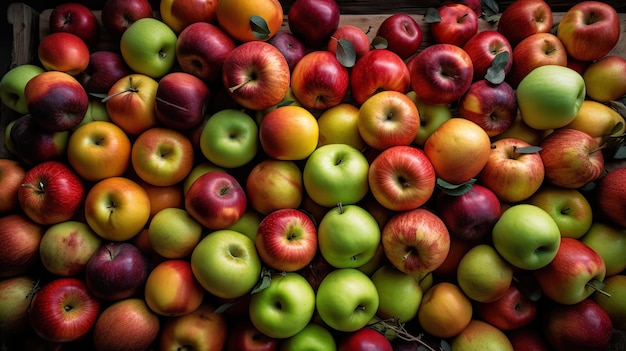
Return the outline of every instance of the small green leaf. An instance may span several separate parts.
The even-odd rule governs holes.
[[[615,159],[626,159],[626,145],[622,144],[617,149],[613,157]]]
[[[227,302],[222,304],[216,308],[214,312],[217,313],[223,313],[231,306],[236,302],[234,301],[230,301],[232,302]]]
[[[520,276],[516,277],[516,283],[518,288],[522,294],[532,301],[537,301],[542,297],[542,292],[540,287],[538,283],[531,274],[520,274]]]
[[[487,22],[491,24],[498,22],[501,16],[501,14],[495,14],[493,15],[487,16],[483,16],[483,19]]]
[[[626,101],[626,97],[624,97],[622,101],[618,100],[611,101],[609,102],[609,106],[611,107],[619,113],[622,117],[626,118],[626,104],[625,106]]]
[[[89,93],[89,95],[96,98],[101,100],[106,98],[108,95],[104,93]]]
[[[460,196],[468,192],[476,181],[477,180],[473,178],[466,182],[459,184],[453,184],[446,181],[440,178],[437,178],[436,183],[442,190],[446,194],[452,196]]]
[[[553,23],[553,24],[550,31],[551,34],[557,35],[558,30],[559,22],[555,22],[557,23]]]
[[[268,27],[267,23],[262,17],[258,16],[250,16],[250,26],[252,30],[254,37],[260,40],[264,40],[269,39],[271,33]]]
[[[442,339],[441,338],[440,344],[441,350],[446,351],[451,351],[451,346],[446,340]]]
[[[528,154],[540,152],[542,149],[542,148],[538,146],[534,146],[530,145],[532,146],[515,147],[515,152],[517,153],[524,154]]]
[[[424,16],[424,22],[428,24],[434,23],[441,22],[441,17],[438,12],[437,8],[431,7],[429,8],[427,8],[427,9]]]
[[[277,108],[279,107],[295,105],[293,104],[297,103],[293,100],[284,100],[277,104]]]
[[[337,43],[336,57],[343,66],[347,68],[353,67],[356,62],[356,51],[353,45],[349,40],[345,39],[339,39]]]
[[[376,36],[372,41],[371,46],[375,48],[376,49],[386,49],[388,46],[388,42],[386,38],[380,36]]]
[[[259,292],[270,286],[271,282],[272,271],[271,270],[264,267],[261,272],[261,275],[259,281],[256,286],[252,289],[251,294],[254,294]]]
[[[483,13],[485,17],[490,17],[496,15],[498,15],[500,11],[497,2],[494,0],[481,0],[481,8]]]
[[[497,54],[494,58],[491,65],[488,69],[485,78],[488,81],[493,84],[499,84],[503,82],[506,76],[505,69],[509,59],[510,55],[509,51],[504,51]]]

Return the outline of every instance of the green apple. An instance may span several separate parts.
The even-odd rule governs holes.
[[[261,214],[252,208],[248,208],[240,219],[230,227],[226,228],[232,230],[242,233],[249,237],[254,241],[256,240],[257,227],[263,218]]]
[[[494,226],[492,233],[493,245],[500,255],[507,261],[517,268],[528,270],[534,270],[546,266],[555,257],[559,247],[561,237],[559,227],[551,216],[543,209],[534,205],[522,203],[513,205],[504,211]]]
[[[488,323],[473,318],[464,330],[451,339],[450,344],[451,349],[457,351],[513,351],[514,349],[510,341],[504,332]]]
[[[329,210],[320,221],[318,227],[318,240],[319,250],[326,261],[336,268],[355,268],[363,265],[374,257],[379,246],[381,238],[381,231],[375,218],[363,208],[357,205],[347,205],[343,206],[337,206]]]
[[[15,275],[11,277],[6,277],[0,280],[0,330],[4,335],[8,335],[20,332],[26,330],[29,325],[28,319],[28,315],[31,299],[34,295],[35,290],[37,286],[37,282],[33,277],[26,275]]]
[[[191,264],[194,275],[201,285],[210,293],[218,297],[226,299],[233,299],[244,295],[252,290],[259,279],[261,271],[261,262],[256,250],[254,241],[244,234],[232,230],[222,229],[210,233],[197,244],[191,255]]]
[[[111,121],[107,111],[105,103],[103,103],[101,99],[94,98],[90,98],[88,108],[86,113],[83,119],[78,126],[75,127],[74,130],[87,123],[94,121],[106,121],[110,122]]]
[[[620,274],[605,277],[603,291],[611,296],[610,297],[599,292],[594,292],[591,297],[607,312],[613,323],[613,327],[618,330],[626,331],[626,275]]]
[[[406,94],[415,104],[418,110],[420,118],[420,124],[421,124],[414,141],[418,145],[423,146],[425,143],[427,138],[444,122],[452,117],[452,112],[448,104],[429,104],[425,102],[420,98],[419,98],[415,92],[411,90]]]
[[[420,281],[421,275],[415,275],[403,273],[390,264],[384,264],[372,274],[371,279],[376,287],[379,297],[379,306],[376,315],[382,319],[397,318],[399,323],[404,323],[413,319],[416,315],[423,295],[423,291],[420,285]]]
[[[379,302],[378,292],[375,285],[369,276],[354,268],[340,268],[332,271],[325,276],[319,285],[316,296],[316,305],[318,314],[322,321],[332,328],[339,331],[346,332],[350,332],[358,330],[364,327],[374,316],[378,310]]]
[[[494,247],[488,244],[478,244],[467,251],[458,263],[457,272],[457,281],[459,286],[468,297],[474,301],[486,303],[494,301],[505,295],[513,280],[513,266],[501,257]]]
[[[203,226],[196,220],[184,209],[170,207],[172,208],[164,208],[157,212],[150,221],[148,228],[148,239],[153,250],[162,257],[171,259],[180,258],[184,258],[190,255],[203,236]]]
[[[255,157],[258,147],[258,127],[254,119],[244,112],[239,110],[231,109],[224,109],[212,115],[206,122],[201,132],[200,141],[200,148],[203,155],[211,162],[218,166],[228,168],[236,168],[245,165]]]
[[[10,109],[23,115],[28,113],[28,109],[24,97],[24,89],[28,81],[33,77],[45,71],[41,66],[30,64],[23,64],[14,67],[5,73],[0,81],[0,101]]]
[[[296,334],[283,340],[280,344],[279,351],[333,351],[337,349],[336,342],[332,333],[324,326],[315,322],[311,322],[306,327]]]
[[[314,202],[324,207],[333,207],[340,203],[345,205],[354,204],[363,199],[369,190],[368,177],[369,163],[363,153],[354,147],[346,144],[328,144],[319,147],[313,151],[306,161],[303,171],[303,183],[305,190]]]
[[[251,297],[249,305],[249,316],[254,326],[262,333],[268,336],[279,339],[292,337],[304,329],[310,323],[315,311],[315,292],[307,280],[297,272],[288,272],[280,274],[272,274],[269,286],[255,293]]]
[[[620,273],[626,269],[626,229],[610,222],[594,222],[591,226],[588,231],[580,240],[599,254],[602,258],[606,267],[606,275],[611,276]]]
[[[580,238],[588,231],[592,224],[593,220],[593,212],[590,204],[585,195],[578,190],[553,186],[543,184],[526,202],[539,207],[543,209],[550,214],[558,226],[562,237]]]
[[[142,18],[134,22],[125,30],[120,39],[120,51],[124,60],[131,69],[137,73],[144,74],[153,78],[159,78],[170,72],[176,62],[176,47],[177,37],[174,31],[163,22],[155,18],[149,17],[147,18]]]
[[[570,123],[576,116],[581,107],[586,95],[585,83],[583,78],[578,72],[571,68],[557,65],[544,65],[534,69],[525,76],[519,84],[516,91],[519,110],[523,121],[532,128],[540,130],[546,130],[560,128]]]

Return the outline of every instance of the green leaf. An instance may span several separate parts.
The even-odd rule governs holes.
[[[254,294],[259,292],[270,286],[271,282],[272,271],[271,270],[264,267],[261,272],[261,275],[259,281],[256,286],[252,289],[251,294]]]
[[[104,93],[89,93],[89,95],[96,98],[101,100],[107,98],[108,95]]]
[[[440,342],[440,344],[441,350],[446,351],[451,351],[451,346],[446,340],[442,339]]]
[[[516,278],[516,283],[518,288],[526,297],[532,301],[537,301],[541,298],[542,294],[541,288],[538,283],[531,274],[520,274],[520,276]]]
[[[491,17],[495,15],[498,15],[500,11],[497,2],[494,0],[481,0],[481,8],[483,13],[485,17]]]
[[[235,303],[235,301],[231,301],[231,302],[224,303],[217,307],[214,312],[217,313],[223,313],[231,306]]]
[[[473,178],[466,182],[459,184],[453,184],[446,181],[440,178],[437,178],[436,183],[442,190],[446,194],[452,196],[460,196],[468,192],[476,181],[477,180]]]
[[[532,146],[516,147],[515,148],[515,152],[517,153],[524,154],[528,154],[540,152],[542,149],[542,148],[538,146],[534,146],[530,145]]]
[[[438,8],[431,7],[429,8],[427,8],[427,9],[424,16],[424,22],[428,24],[434,23],[441,22],[441,18],[437,9]]]
[[[557,23],[553,23],[553,24],[550,31],[551,34],[557,35],[558,30],[559,22],[555,22]]]
[[[617,148],[617,149],[613,157],[615,159],[626,159],[626,145],[622,144]]]
[[[502,83],[505,79],[506,74],[505,72],[505,68],[508,62],[510,55],[509,51],[504,51],[497,54],[494,58],[491,65],[488,69],[485,78],[488,81],[493,84],[498,84]]]
[[[388,42],[386,38],[380,36],[376,36],[372,41],[371,45],[376,49],[386,49],[388,46]]]
[[[349,40],[345,39],[339,39],[337,43],[336,57],[343,66],[347,68],[353,67],[356,62],[356,53],[355,49],[353,45]]]
[[[254,37],[260,40],[265,40],[270,38],[271,31],[269,29],[266,21],[262,17],[258,16],[250,16],[250,26],[252,30]]]

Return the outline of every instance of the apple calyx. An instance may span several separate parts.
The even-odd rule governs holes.
[[[386,336],[388,331],[392,331],[393,335],[403,340],[419,343],[425,349],[429,351],[450,350],[450,346],[446,340],[442,339],[441,338],[439,348],[435,348],[428,343],[422,340],[424,334],[420,334],[416,336],[409,333],[406,329],[403,323],[399,322],[398,318],[394,317],[384,319],[374,316],[375,321],[368,324],[366,326]],[[419,347],[420,351],[422,347]]]
[[[262,17],[254,15],[250,17],[250,26],[252,30],[252,33],[254,37],[260,40],[265,40],[270,38],[271,31],[270,31],[266,21]]]
[[[605,296],[610,298],[611,294],[603,290],[605,286],[604,282],[596,278],[593,278],[586,283],[585,286],[591,288],[597,292]]]
[[[130,92],[134,93],[138,93],[139,89],[133,86],[132,77],[129,77],[129,84],[128,88],[125,89],[117,92],[111,95],[106,96],[106,97],[101,100],[102,103],[106,103],[109,99],[122,94]]]
[[[446,194],[450,196],[460,196],[470,191],[472,187],[477,180],[473,178],[463,183],[459,184],[454,184],[446,181],[438,177],[435,184]]]

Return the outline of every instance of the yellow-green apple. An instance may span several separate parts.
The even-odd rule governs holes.
[[[337,105],[344,101],[350,86],[350,75],[348,69],[344,67],[334,54],[326,50],[315,50],[309,52],[299,60],[291,72],[291,89],[294,96],[304,108],[311,110],[316,110],[321,111]],[[316,6],[320,2],[314,2]]]
[[[200,161],[199,163],[195,164],[191,171],[190,171],[188,175],[183,182],[183,193],[186,193],[189,188],[197,178],[201,175],[210,171],[220,171],[227,172],[224,168],[217,166],[208,161]]]
[[[411,87],[409,70],[405,62],[396,54],[392,51],[387,49],[373,49],[360,58],[351,69],[350,74],[350,93],[358,105],[362,104],[371,97],[382,91],[394,91],[403,94],[407,93]]]
[[[543,130],[559,128],[565,126],[575,118],[585,98],[585,83],[581,75],[572,69],[564,66],[549,64],[538,67],[529,72],[520,82],[516,90],[518,105],[522,118],[526,124],[533,128]]]
[[[517,329],[531,325],[537,315],[538,303],[532,300],[518,287],[517,283],[512,283],[502,297],[494,301],[481,303],[476,301],[473,305],[473,310],[478,319],[482,320],[503,331],[508,331]]]
[[[438,18],[432,21],[427,20],[428,25],[434,42],[455,45],[462,48],[466,42],[478,32],[478,16],[468,5],[461,3],[442,4],[437,9]]]
[[[129,1],[125,0],[107,0],[102,4],[101,19],[103,27],[116,39],[118,40],[126,29],[133,23],[142,18],[148,18],[153,17],[153,11],[151,3],[149,0],[133,0]]]
[[[364,208],[358,205],[341,205],[329,209],[318,224],[317,233],[319,252],[330,265],[337,268],[356,268],[365,264],[375,256],[381,240],[381,231],[375,218]]]
[[[483,128],[491,138],[504,132],[512,125],[517,115],[518,109],[516,95],[514,89],[506,82],[502,82],[498,84],[494,84],[485,79],[481,79],[471,84],[468,90],[461,98],[458,107],[458,114],[462,117],[474,122]]]
[[[495,193],[484,185],[474,183],[469,190],[460,194],[443,189],[436,194],[433,199],[434,210],[446,225],[449,231],[450,235],[465,240],[475,241],[483,239],[492,233],[491,231],[496,222],[500,217],[502,211],[502,207],[499,199]]]
[[[243,166],[252,161],[257,154],[259,143],[259,128],[254,119],[249,115],[241,110],[229,109],[225,109],[217,112],[210,116],[202,128],[200,139],[199,141],[201,152],[209,162],[221,167],[228,168],[235,168]]]
[[[28,217],[39,224],[50,225],[72,219],[80,210],[85,194],[85,187],[77,174],[67,164],[57,161],[48,161],[39,164],[27,170],[18,193],[18,200],[21,208]]]
[[[144,181],[150,184],[158,186],[168,186],[176,184],[183,181],[194,166],[194,155],[193,146],[190,140],[181,132],[172,128],[162,127],[154,127],[146,130],[137,136],[132,145],[131,152],[131,165],[136,174]]]
[[[246,179],[245,189],[249,205],[255,210],[264,215],[268,214],[273,211],[286,208],[294,209],[299,207],[303,199],[303,188],[302,171],[294,161],[278,160],[270,158],[266,158],[258,162],[250,171]]]
[[[391,264],[385,263],[371,275],[371,279],[376,287],[379,295],[379,304],[376,316],[382,319],[397,318],[399,323],[405,323],[415,318],[423,295],[423,291],[420,285],[419,276],[405,273],[398,270]]]
[[[478,175],[477,178],[480,183],[494,192],[502,202],[513,203],[519,202],[525,200],[533,194],[542,186],[545,176],[545,171],[542,159],[536,148],[534,148],[528,142],[515,138],[503,138],[492,142],[488,161]]]
[[[130,135],[137,135],[146,130],[157,125],[158,121],[155,110],[156,100],[156,92],[158,88],[158,82],[154,79],[146,75],[134,73],[119,79],[110,89],[107,96],[104,101],[111,121],[117,125]]]
[[[183,208],[170,208],[164,208],[156,213],[150,221],[148,228],[148,239],[153,250],[162,257],[170,259],[180,259],[188,257],[201,239],[203,232],[203,226],[196,220]]]
[[[201,351],[222,350],[226,343],[229,328],[224,314],[215,311],[215,307],[208,303],[203,303],[195,310],[187,314],[167,319],[163,324],[160,331],[159,342],[161,349],[172,351],[178,350],[182,348],[191,347],[195,350]]]
[[[486,242],[483,240],[464,240],[459,238],[451,233],[450,234],[450,247],[449,252],[442,264],[430,273],[426,273],[435,276],[445,280],[452,281],[456,278],[456,272],[460,261],[465,253],[474,246]]]
[[[255,246],[259,256],[264,263],[268,266],[279,271],[293,272],[301,269],[307,266],[313,259],[317,251],[318,239],[317,229],[312,219],[304,212],[300,210],[291,208],[281,208],[273,211],[264,216],[258,226],[255,238]]]
[[[107,306],[100,314],[93,328],[93,345],[96,351],[103,351],[116,349],[143,350],[149,348],[157,339],[161,324],[159,316],[150,310],[142,298],[127,298],[113,303]]]
[[[609,53],[615,46],[618,42],[620,37],[620,20],[617,11],[609,4],[598,1],[584,1],[573,5],[568,9],[559,22],[557,29],[557,35],[566,48],[569,55],[575,59],[583,61],[593,61],[601,58]]]
[[[311,285],[303,276],[295,272],[288,272],[282,274],[276,273],[271,275],[270,282],[268,286],[252,295],[249,305],[249,316],[254,326],[262,333],[270,337],[280,339],[288,338],[295,335],[306,327],[314,315],[316,304],[316,295]]]
[[[106,94],[114,83],[120,79],[132,73],[122,57],[117,51],[103,50],[99,50],[91,52],[88,65],[81,73],[76,76],[77,80],[81,83],[88,93]]]
[[[386,336],[386,335],[369,327],[364,327],[354,331],[349,332],[337,339],[337,351],[364,351],[370,349],[381,351],[391,351],[393,350],[391,342]]]
[[[506,331],[506,334],[514,348],[514,350],[525,350],[546,351],[550,351],[551,349],[541,331],[533,324],[508,331]]]
[[[176,62],[176,45],[177,37],[175,32],[166,24],[160,20],[152,17],[148,17],[139,19],[130,24],[120,37],[120,53],[129,67],[135,72],[140,74],[144,74],[155,79],[159,78],[171,71]]]
[[[303,42],[299,39],[292,33],[287,31],[280,31],[266,41],[276,47],[285,57],[290,71],[292,71],[296,64],[306,53],[306,48]]]
[[[287,14],[288,26],[291,32],[303,42],[305,46],[314,49],[322,48],[328,41],[331,36],[339,26],[340,18],[340,10],[336,1],[328,0],[317,1],[313,0],[300,0],[292,3]]]
[[[41,66],[33,64],[21,64],[23,65],[18,65],[6,71],[0,80],[0,101],[10,109],[23,115],[29,113],[24,95],[24,90],[28,81],[35,76],[45,71]]]
[[[159,8],[162,21],[164,22],[178,34],[188,26],[197,22],[216,23],[216,10],[218,1],[212,0],[198,0],[192,1],[170,0],[165,0],[159,2]]]
[[[33,277],[26,275],[19,275],[0,280],[0,330],[6,335],[22,332],[28,327],[28,312],[30,305],[36,286],[36,282]]]
[[[478,244],[467,251],[463,256],[458,264],[457,271],[457,283],[461,289],[471,300],[484,303],[491,302],[503,297],[513,281],[514,267],[504,259],[492,245],[488,244]]]
[[[77,126],[71,131],[75,131],[76,129],[84,124],[95,121],[106,121],[111,122],[106,109],[105,103],[100,99],[90,95],[88,108],[85,115],[83,119],[78,126]]]
[[[418,110],[420,121],[420,126],[416,135],[414,142],[416,144],[423,147],[429,136],[444,122],[452,117],[452,112],[448,104],[432,104],[426,103],[412,90],[407,93],[407,95],[415,104]]]
[[[369,190],[368,179],[369,164],[363,153],[352,146],[345,144],[328,144],[315,149],[306,161],[303,170],[303,183],[305,191],[315,203],[324,207],[333,207],[340,203],[346,205],[355,204],[364,198]]]
[[[604,102],[615,100],[622,96],[626,95],[626,83],[620,78],[620,74],[626,70],[626,58],[616,55],[608,55],[589,64],[582,74],[584,79],[588,96],[595,101]]]
[[[85,124],[77,128],[69,137],[67,149],[67,159],[73,170],[83,179],[90,181],[98,181],[109,177],[118,176],[122,176],[128,169],[131,163],[131,142],[129,137],[122,129],[112,122],[106,121],[94,121]]]
[[[616,224],[597,220],[592,223],[588,231],[579,239],[584,243],[598,253],[602,258],[605,264],[607,277],[618,274],[626,268],[626,258],[623,254],[626,244],[626,230]]]
[[[237,46],[226,56],[222,68],[222,82],[234,100],[245,108],[253,110],[263,110],[275,105],[283,100],[289,88],[290,82],[290,70],[285,57],[276,47],[266,42],[257,40],[244,43]]]
[[[61,32],[66,32],[74,34],[78,36],[86,43],[89,48],[93,48],[97,44],[100,37],[100,27],[97,16],[86,6],[80,3],[60,3],[53,8],[50,14],[49,22],[49,27],[50,33]]]
[[[425,204],[434,192],[436,182],[435,169],[423,150],[413,146],[398,145],[387,148],[379,154],[371,161],[368,172],[368,181],[370,190],[377,202],[387,209],[394,211],[403,211],[415,209]]]
[[[318,146],[337,143],[350,145],[360,150],[364,149],[366,145],[359,131],[358,126],[359,107],[353,104],[345,102],[327,109],[322,112],[318,118],[319,135]]]
[[[346,67],[352,67],[363,57],[370,52],[371,44],[366,32],[362,29],[355,25],[349,24],[340,24],[331,36],[326,45],[326,50],[327,50],[337,55]]]
[[[502,133],[491,138],[492,142],[493,141],[506,138],[512,138],[520,140],[525,142],[531,145],[539,145],[540,143],[546,135],[552,132],[552,129],[546,130],[540,130],[532,128],[525,123],[522,118],[519,108],[517,114],[512,124],[507,130]]]
[[[450,341],[450,347],[455,350],[464,351],[474,350],[493,351],[513,351],[514,349],[510,341],[504,332],[498,328],[484,321],[476,319],[472,319],[466,327]]]
[[[618,168],[603,175],[598,182],[596,192],[598,209],[600,213],[611,221],[622,227],[626,227],[626,219],[623,215],[626,209],[626,200],[624,197],[626,190],[624,186],[624,182],[626,174],[626,168]]]
[[[71,76],[76,76],[87,68],[90,58],[90,50],[86,43],[78,35],[67,32],[54,32],[47,35],[40,40],[37,50],[37,56],[44,69],[48,71],[57,71],[65,73]]]
[[[525,38],[533,34],[540,32],[546,33],[551,31],[554,21],[551,7],[545,0],[526,0],[522,1],[516,1],[510,4],[503,10],[496,29],[505,36],[514,48],[517,44]]]
[[[15,157],[27,167],[31,167],[47,161],[63,161],[66,154],[70,131],[62,131],[56,132],[47,130],[39,126],[30,114],[25,114],[10,122],[5,131],[5,144]]]
[[[492,230],[492,238],[494,247],[503,258],[514,266],[524,270],[535,270],[548,265],[556,257],[561,241],[559,227],[549,213],[537,206],[523,203],[519,203],[506,208]]]
[[[390,263],[402,272],[409,274],[416,274],[430,272],[434,270],[442,264],[448,254],[450,247],[450,236],[444,222],[435,214],[424,207],[396,213],[382,229],[381,239],[385,254]]]
[[[408,58],[418,52],[423,40],[423,31],[415,19],[411,15],[404,13],[397,13],[390,15],[383,20],[378,27],[375,36],[386,40],[386,48],[400,56],[403,60]]]
[[[262,220],[264,216],[260,213],[252,208],[248,208],[240,219],[240,220],[226,229],[234,230],[243,234],[249,237],[254,241],[256,239],[257,229],[259,224]]]
[[[411,89],[425,102],[431,104],[446,104],[454,102],[460,98],[467,90],[472,83],[474,71],[472,62],[470,56],[461,47],[450,44],[433,44],[420,51],[416,56],[407,63],[411,78]]]
[[[543,209],[551,215],[559,227],[560,231],[562,237],[569,237],[578,239],[587,233],[593,222],[593,211],[590,202],[582,192],[577,189],[570,189],[543,184],[532,196],[525,201],[530,204],[535,205]]]
[[[150,201],[145,189],[134,180],[124,177],[110,177],[99,181],[90,188],[84,202],[85,219],[91,228],[99,235],[108,241],[125,241],[137,235],[145,226],[148,222],[150,213]]]
[[[584,132],[575,129],[563,128],[554,131],[544,138],[540,145],[541,149],[539,153],[544,164],[545,174],[545,180],[549,183],[556,186],[568,188],[579,188],[586,184],[596,180],[601,176],[604,168],[604,159],[601,148],[596,139]]]
[[[471,58],[474,70],[473,80],[476,81],[483,79],[487,79],[491,82],[497,84],[505,79],[510,71],[513,64],[513,49],[508,39],[501,33],[494,29],[489,30],[483,30],[477,33],[473,36],[463,45],[463,49]]]
[[[204,289],[196,279],[192,270],[191,264],[188,260],[182,259],[167,259],[154,267],[149,273],[145,283],[144,292],[144,298],[149,308],[158,315],[173,317],[189,314],[198,308],[202,303],[204,296]]]
[[[35,293],[30,306],[28,314],[30,326],[36,335],[47,341],[60,342],[69,342],[77,340],[88,334],[92,329],[100,312],[100,301],[90,293],[83,280],[71,277],[57,277],[46,283]]]
[[[232,299],[243,296],[251,291],[257,283],[261,272],[261,261],[256,250],[254,241],[244,234],[231,230],[224,229],[211,232],[202,239],[195,248],[191,256],[191,265],[194,275],[201,285],[210,293],[217,297],[225,299]],[[213,267],[220,267],[218,270]]]
[[[129,298],[142,290],[148,275],[148,261],[146,256],[141,252],[137,246],[129,242],[110,242],[102,245],[92,256],[89,260],[85,268],[85,281],[90,291],[98,298],[105,301],[117,301]]]
[[[36,124],[49,131],[65,131],[70,130],[78,125],[84,117],[88,108],[89,100],[87,93],[80,83],[72,76],[66,73],[59,71],[48,71],[37,75],[28,81],[24,89],[24,96],[28,110],[33,119]]]
[[[210,91],[208,86],[199,78],[189,73],[183,72],[170,72],[160,78],[156,93],[156,102],[155,107],[156,117],[163,126],[182,131],[191,129],[201,124],[204,118],[210,96]]]
[[[19,161],[7,158],[2,158],[0,161],[0,213],[8,213],[19,208],[18,195],[19,188],[21,187],[22,181],[26,173],[26,166],[19,162]]]
[[[567,53],[565,48],[561,41],[555,34],[541,32],[530,35],[514,47],[512,53],[513,64],[509,73],[506,77],[506,81],[514,88],[517,88],[522,80],[535,68],[547,65],[567,66]],[[560,80],[551,78],[550,83],[554,84]]]
[[[599,304],[602,309],[605,310],[611,319],[614,328],[622,331],[626,330],[626,275],[617,274],[607,277],[604,281],[604,286],[603,290],[611,296],[595,292],[591,297],[594,301]]]
[[[561,239],[560,245],[554,258],[549,264],[532,272],[544,296],[559,304],[565,304],[569,305],[576,304],[586,299],[595,291],[601,288],[601,284],[606,274],[606,267],[601,256],[590,247],[578,239],[570,238],[565,237]]]
[[[622,116],[613,108],[604,103],[593,100],[586,99],[582,103],[581,107],[575,118],[563,128],[568,128],[577,129],[585,132],[593,137],[598,139],[601,145],[611,137],[622,134],[626,129],[626,122]]]
[[[396,90],[383,90],[379,92],[373,90],[373,95],[367,97],[360,106],[357,122],[357,126],[360,134],[367,145],[377,150],[383,150],[395,146],[405,146],[411,144],[414,140],[418,132],[420,125],[420,119],[419,112],[414,102],[403,92]],[[376,52],[384,49],[377,49],[371,52]]]
[[[294,161],[307,159],[317,147],[319,139],[319,127],[316,118],[310,111],[303,107],[295,105],[281,106],[269,112],[264,116],[259,125],[258,135],[259,141],[264,152],[270,157],[281,160],[290,160]]]
[[[209,229],[215,230],[227,228],[237,222],[243,215],[247,207],[247,200],[245,192],[238,180],[233,176],[227,173],[214,171],[203,174],[196,179],[185,194],[185,208],[189,214],[201,224]]]
[[[609,315],[602,309],[600,305],[591,299],[585,299],[579,303],[571,305],[555,304],[550,305],[539,317],[539,329],[553,350],[561,351],[568,350],[604,350],[609,349],[614,329]]]
[[[236,46],[235,41],[217,25],[213,23],[201,22],[197,22],[189,25],[181,31],[177,38],[176,47],[176,59],[182,71],[193,75],[203,80],[206,84],[211,85],[222,80],[222,69],[225,59],[228,55]]]
[[[296,351],[306,349],[313,351],[336,350],[337,346],[334,336],[330,329],[317,321],[312,321],[299,332],[291,337],[283,339],[280,343],[279,351]]]
[[[374,317],[378,309],[379,303],[379,298],[376,286],[369,276],[355,268],[338,268],[327,274],[321,281],[316,293],[315,305],[320,319],[328,326],[338,331],[345,332],[351,332],[356,331],[366,326],[369,321]]]
[[[7,214],[0,217],[0,238],[3,244],[0,248],[0,278],[5,278],[19,275],[25,273],[39,263],[39,248],[42,237],[46,227],[32,220],[22,213],[17,212]]]
[[[50,225],[46,230],[41,238],[39,251],[40,255],[40,262],[47,271],[57,276],[76,276],[84,274],[86,266],[90,259],[100,247],[103,243],[102,238],[97,235],[86,223],[73,220],[70,220]]]
[[[420,328],[433,336],[441,338],[450,338],[459,334],[471,322],[473,309],[471,300],[465,295],[458,285],[452,282],[442,281],[435,284],[424,293],[418,310],[417,321]]]

